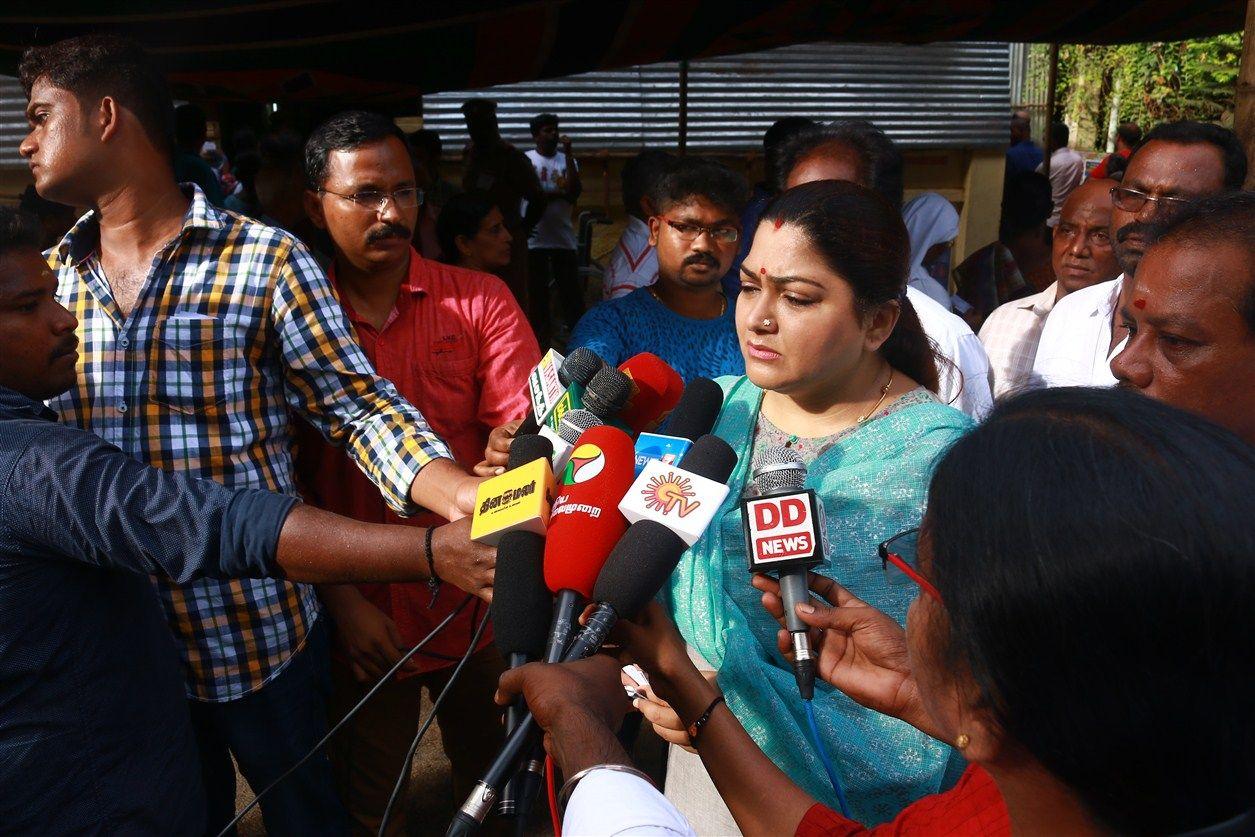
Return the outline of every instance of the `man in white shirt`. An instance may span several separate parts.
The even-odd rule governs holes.
[[[559,119],[554,113],[542,113],[531,119],[530,128],[536,147],[526,153],[538,177],[545,199],[544,211],[528,239],[528,286],[529,313],[541,347],[551,343],[550,282],[557,287],[559,308],[567,329],[572,329],[584,310],[583,291],[579,278],[577,239],[572,220],[573,208],[582,190],[578,165],[572,153],[572,142],[569,136],[559,136]]]
[[[903,195],[902,157],[892,140],[869,122],[851,120],[813,128],[794,135],[782,147],[780,173],[782,190],[817,180],[843,180],[857,183],[878,192],[895,208],[901,208]],[[939,351],[939,399],[978,419],[984,416],[992,406],[989,361],[978,338],[963,320],[916,288],[907,286],[907,298],[915,309],[925,332]]]
[[[648,196],[657,182],[669,169],[675,158],[666,152],[654,149],[641,152],[626,163],[621,174],[621,188],[623,204],[628,216],[627,224],[615,248],[609,256],[604,274],[603,298],[607,300],[624,296],[639,288],[650,286],[657,281],[659,268],[655,248],[649,243],[650,233],[647,219],[657,213]]]
[[[1039,340],[1047,317],[1058,301],[1069,294],[1111,279],[1121,272],[1110,241],[1111,204],[1110,189],[1117,184],[1110,180],[1088,180],[1075,190],[1064,203],[1059,223],[1053,231],[1052,266],[1056,281],[1039,293],[1005,303],[990,314],[981,328],[980,338],[989,357],[993,376],[993,393],[995,398],[1034,386],[1031,374]]]
[[[1063,204],[1071,193],[1085,178],[1085,158],[1080,154],[1068,146],[1070,135],[1067,125],[1062,122],[1054,122],[1051,126],[1051,143],[1055,150],[1051,153],[1049,176],[1052,188],[1053,212],[1047,223],[1052,229],[1058,224]],[[1043,164],[1038,166],[1037,171],[1044,173],[1045,168]]]
[[[1111,227],[1115,255],[1124,273],[1116,279],[1075,292],[1057,303],[1044,324],[1032,373],[1045,386],[1111,386],[1117,382],[1110,369],[1110,360],[1127,334],[1122,327],[1117,327],[1116,318],[1124,292],[1135,275],[1141,256],[1154,240],[1156,228],[1169,223],[1173,216],[1205,197],[1241,189],[1248,169],[1242,145],[1233,132],[1219,126],[1189,121],[1162,124],[1150,132],[1132,156],[1120,185],[1112,190],[1113,205]]]

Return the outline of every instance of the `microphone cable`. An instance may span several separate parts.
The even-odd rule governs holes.
[[[837,798],[840,810],[843,816],[849,819],[850,815],[846,798],[834,765],[823,743],[818,727],[812,700],[803,700],[802,702],[809,732],[812,742],[819,758],[822,763]]]
[[[435,719],[437,712],[478,645],[490,619],[490,610],[485,612],[470,640],[466,651],[454,669],[444,687],[434,700],[428,716],[420,726],[406,754],[391,795],[383,814],[378,832],[379,837],[385,837],[393,808],[400,797],[405,778],[409,774],[414,756],[423,737]],[[477,602],[472,621],[479,612],[479,603]]]
[[[235,815],[233,819],[218,833],[216,837],[225,837],[240,821],[246,814],[259,804],[261,800],[278,785],[315,755],[391,678],[396,672],[446,627],[476,596],[469,595],[427,635],[408,651],[367,693],[336,725],[297,762],[254,797],[252,801]]]

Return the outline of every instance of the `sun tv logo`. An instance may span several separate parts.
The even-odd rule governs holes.
[[[605,469],[605,456],[601,449],[596,444],[586,443],[576,447],[573,451],[565,470],[563,483],[567,485],[584,483],[598,476]]]
[[[647,509],[658,511],[665,516],[675,513],[679,518],[685,518],[701,506],[701,501],[694,499],[696,495],[690,478],[669,471],[664,475],[653,475],[641,490]]]

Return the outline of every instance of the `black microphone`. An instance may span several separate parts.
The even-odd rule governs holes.
[[[599,603],[592,616],[563,657],[564,662],[580,659],[598,651],[617,619],[634,617],[658,592],[674,570],[687,547],[683,539],[661,522],[645,519],[632,524],[610,553],[594,587],[594,597]],[[500,787],[513,772],[535,726],[534,718],[529,713],[511,735],[488,770],[459,810],[446,833],[447,837],[475,833],[491,808]],[[695,443],[680,465],[685,470],[716,481],[726,481],[736,463],[735,453],[727,443],[715,436],[704,436]]]
[[[742,510],[750,572],[777,572],[780,584],[786,626],[791,635],[794,654],[793,671],[803,700],[813,700],[816,662],[811,647],[808,627],[796,613],[796,606],[809,600],[807,574],[809,569],[823,563],[827,548],[827,529],[823,507],[814,491],[803,487],[807,471],[798,452],[788,447],[779,446],[766,449],[753,473],[758,496],[743,501]]]
[[[561,363],[557,371],[557,379],[568,395],[572,394],[572,387],[580,391],[589,384],[596,373],[607,366],[604,360],[591,350],[583,347],[571,351]],[[561,398],[561,392],[552,404],[544,400],[544,388],[539,379],[542,375],[543,359],[541,364],[529,377],[529,387],[533,409],[529,411],[515,435],[535,434]],[[541,415],[537,417],[538,400]]]
[[[503,535],[498,545],[493,601],[490,607],[494,629],[494,643],[509,667],[514,668],[542,658],[548,633],[548,615],[552,605],[552,597],[544,583],[543,570],[544,536],[528,531],[511,531]],[[542,435],[517,436],[511,447],[508,468],[513,469],[538,459],[548,459],[552,454],[552,445]],[[520,699],[506,709],[506,735],[512,732],[526,712],[525,706]],[[515,798],[508,784],[502,794],[499,811],[504,816],[515,812]]]

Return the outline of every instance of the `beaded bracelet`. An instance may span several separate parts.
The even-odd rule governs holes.
[[[724,695],[718,695],[712,701],[701,715],[687,727],[686,731],[689,737],[691,745],[696,746],[697,737],[701,731],[708,722],[713,712],[719,704],[724,702]]]

